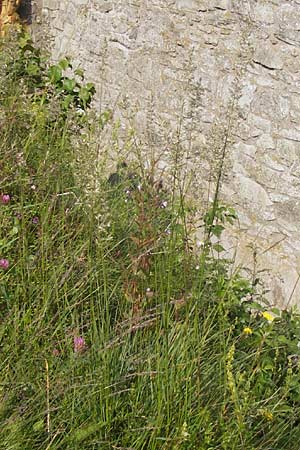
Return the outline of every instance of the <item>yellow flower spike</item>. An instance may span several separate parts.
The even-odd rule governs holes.
[[[265,311],[263,312],[262,313],[262,317],[263,317],[269,322],[273,322],[274,320],[274,316],[269,313],[270,312]]]
[[[253,334],[253,332],[251,328],[250,327],[246,327],[243,329],[243,333],[247,335],[249,335]]]

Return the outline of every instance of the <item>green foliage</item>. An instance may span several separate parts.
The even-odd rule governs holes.
[[[14,44],[10,45],[10,52],[4,51],[2,57],[6,59],[2,61],[2,80],[6,84],[1,87],[7,89],[1,94],[9,97],[12,83],[21,83],[23,93],[31,94],[32,103],[45,104],[49,105],[53,100],[59,105],[58,111],[64,118],[69,110],[75,108],[80,114],[89,108],[95,92],[95,88],[93,83],[89,83],[83,84],[84,80],[84,75],[82,70],[78,68],[72,72],[73,68],[70,59],[66,57],[56,64],[49,66],[48,61],[38,48],[34,47],[31,37],[28,33],[23,33],[18,36],[18,42],[16,47]],[[6,41],[2,45],[8,46]],[[70,73],[70,77],[65,74]]]
[[[27,450],[44,449],[123,449],[148,450],[169,449],[234,450],[257,449],[298,450],[300,434],[299,412],[300,398],[299,369],[300,318],[297,311],[280,311],[263,306],[250,283],[238,274],[230,275],[231,262],[222,258],[222,231],[237,218],[234,210],[215,201],[203,218],[203,244],[201,252],[194,250],[187,226],[188,202],[183,198],[178,199],[153,166],[147,169],[132,153],[129,163],[121,159],[111,176],[104,172],[92,197],[87,196],[84,186],[86,180],[79,180],[78,155],[75,150],[85,146],[84,140],[90,133],[89,107],[94,90],[91,84],[83,84],[83,73],[79,70],[72,72],[72,65],[68,57],[53,67],[26,35],[20,35],[2,45],[0,88],[1,120],[0,135],[0,349],[0,414],[1,448]],[[112,118],[108,111],[97,120],[101,131]]]

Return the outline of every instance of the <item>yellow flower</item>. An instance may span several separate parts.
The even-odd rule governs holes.
[[[262,317],[264,317],[268,322],[272,322],[274,320],[274,316],[272,316],[269,312],[265,311],[263,312],[262,313]]]
[[[257,412],[259,412],[261,416],[262,416],[269,421],[272,421],[273,420],[273,416],[272,412],[268,411],[270,410],[265,409],[261,409]]]
[[[250,327],[246,327],[243,329],[243,333],[247,335],[251,335],[253,332],[251,328]]]

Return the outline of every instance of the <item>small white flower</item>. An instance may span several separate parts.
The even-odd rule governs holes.
[[[168,202],[167,201],[163,201],[161,204],[161,208],[166,208],[168,204]]]
[[[36,190],[36,186],[34,184],[29,187],[33,190]]]
[[[200,268],[200,266],[198,265],[194,268],[197,270],[201,269]]]
[[[146,290],[146,297],[148,298],[152,298],[154,296],[154,292],[148,287]]]

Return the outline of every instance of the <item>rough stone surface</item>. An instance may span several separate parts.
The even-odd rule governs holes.
[[[33,1],[33,31],[37,40],[48,45],[55,59],[66,54],[86,70],[87,76],[98,88],[97,106],[102,109],[114,108],[124,124],[133,124],[141,142],[149,142],[166,153],[179,138],[189,168],[199,186],[207,185],[218,163],[225,133],[229,137],[224,168],[227,172],[222,185],[222,196],[240,212],[240,223],[227,237],[228,248],[237,254],[236,263],[251,269],[253,248],[256,248],[256,260],[252,270],[269,270],[265,275],[273,301],[277,304],[300,303],[300,253],[300,64],[300,2],[294,0],[47,0]]]

